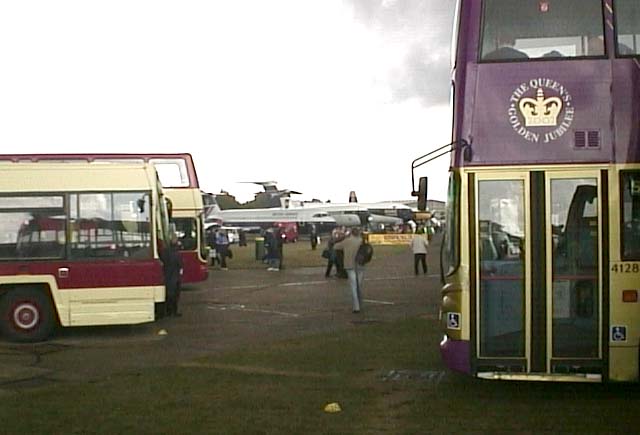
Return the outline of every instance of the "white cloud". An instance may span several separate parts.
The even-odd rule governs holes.
[[[338,1],[157,1],[115,0],[108,2],[64,1],[3,2],[0,6],[0,43],[0,146],[6,152],[193,152],[203,189],[212,191],[240,189],[239,180],[277,180],[281,186],[300,189],[308,197],[345,201],[350,190],[357,190],[361,201],[409,198],[411,159],[448,140],[448,107],[427,107],[414,97],[398,101],[389,80],[390,70],[400,69],[416,39],[399,33],[384,34],[355,20],[351,10]],[[433,62],[449,62],[432,52]],[[436,195],[438,183],[430,182]]]

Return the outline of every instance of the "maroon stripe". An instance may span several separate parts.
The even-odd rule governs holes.
[[[0,276],[25,275],[45,275],[54,276],[60,289],[70,289],[116,287],[145,286],[159,286],[164,284],[164,278],[161,261],[150,259],[148,260],[109,260],[88,262],[54,261],[13,262],[0,264]],[[65,277],[64,268],[69,270]]]

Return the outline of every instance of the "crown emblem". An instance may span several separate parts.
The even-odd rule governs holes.
[[[557,125],[557,118],[563,106],[562,100],[557,97],[551,97],[545,98],[543,90],[540,86],[537,90],[536,99],[527,97],[521,99],[518,104],[521,112],[525,119],[525,127],[552,126]]]

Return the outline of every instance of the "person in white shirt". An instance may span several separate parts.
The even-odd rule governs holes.
[[[419,272],[419,263],[421,263],[423,272],[425,275],[427,272],[426,258],[428,251],[428,241],[427,236],[421,228],[418,228],[418,230],[414,235],[411,242],[411,248],[414,255],[414,271],[417,276]]]

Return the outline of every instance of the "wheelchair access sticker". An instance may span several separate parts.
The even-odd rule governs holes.
[[[461,328],[460,323],[460,313],[451,312],[447,312],[447,328],[452,329],[459,329]]]
[[[611,341],[616,342],[625,342],[627,339],[627,330],[626,326],[612,326],[611,329]]]

